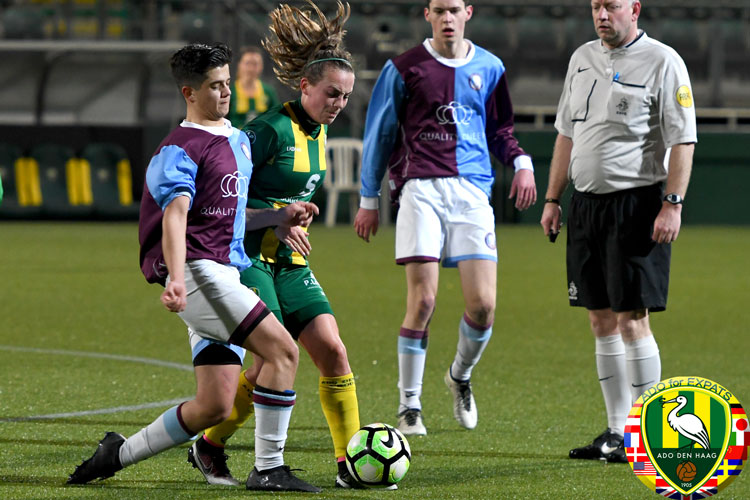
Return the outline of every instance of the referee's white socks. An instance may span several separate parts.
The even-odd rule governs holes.
[[[595,338],[596,348],[595,352],[597,370],[601,388],[605,403],[608,421],[608,426],[612,431],[624,436],[624,430],[627,417],[631,407],[631,400],[626,363],[626,348],[620,334]]]
[[[661,364],[658,346],[652,335],[629,342],[624,342],[620,334],[596,338],[596,360],[597,370],[607,412],[609,428],[624,436],[624,429],[628,414],[633,403],[644,392],[661,380]]]
[[[651,335],[629,342],[625,342],[626,359],[628,372],[630,381],[630,389],[633,403],[643,393],[661,380],[661,364],[658,346],[653,335]]]

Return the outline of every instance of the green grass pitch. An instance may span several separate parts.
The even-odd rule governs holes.
[[[0,223],[0,499],[115,498],[248,498],[245,489],[208,486],[186,461],[186,446],[175,448],[118,473],[113,479],[83,487],[65,487],[63,483],[75,466],[90,455],[107,429],[130,435],[153,420],[170,404],[147,405],[192,396],[194,388],[185,329],[178,317],[165,311],[158,302],[160,287],[147,285],[139,271],[137,233],[135,224],[53,223]],[[473,376],[480,421],[476,431],[464,431],[452,418],[450,396],[441,379],[454,354],[462,302],[457,271],[442,270],[437,308],[431,327],[423,400],[428,437],[410,439],[413,466],[397,492],[335,490],[332,445],[316,394],[318,373],[303,352],[296,384],[299,398],[292,417],[285,458],[292,467],[305,469],[299,475],[325,489],[317,498],[485,499],[530,498],[613,499],[658,498],[638,481],[627,466],[567,459],[570,447],[585,444],[607,426],[595,370],[592,339],[584,310],[569,308],[564,270],[565,240],[550,245],[538,226],[499,226],[498,306],[493,338]],[[664,376],[701,375],[732,389],[746,409],[750,409],[748,273],[749,227],[685,227],[674,248],[668,312],[652,315],[652,324],[662,355]],[[404,271],[393,263],[393,230],[386,227],[368,244],[358,240],[350,227],[325,228],[316,223],[311,232],[313,270],[330,297],[357,381],[362,424],[383,421],[394,425],[398,400],[396,342],[405,301]],[[229,466],[243,482],[252,466],[253,421],[231,441]],[[718,498],[750,499],[750,472],[744,472]],[[262,494],[251,497],[303,498],[310,495]],[[167,363],[151,364],[135,358],[147,358]]]

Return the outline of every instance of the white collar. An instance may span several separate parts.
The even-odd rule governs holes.
[[[233,133],[233,128],[230,121],[223,117],[224,124],[217,126],[206,126],[184,120],[180,124],[181,127],[191,128],[195,128],[210,133],[214,135],[218,135],[226,137],[231,137]]]
[[[432,46],[430,42],[432,38],[426,38],[423,43],[423,45],[432,56],[441,63],[447,66],[454,67],[460,67],[470,62],[473,58],[475,54],[475,46],[469,39],[464,39],[470,46],[468,54],[463,58],[446,58],[439,54]]]

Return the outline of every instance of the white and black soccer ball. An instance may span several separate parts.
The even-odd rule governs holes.
[[[353,435],[346,448],[346,464],[351,475],[361,484],[368,487],[387,487],[397,483],[403,479],[410,467],[411,453],[409,443],[401,432],[392,426],[382,423],[375,423],[364,426]]]

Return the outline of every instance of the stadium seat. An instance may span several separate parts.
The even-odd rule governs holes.
[[[190,10],[182,13],[180,20],[182,38],[189,42],[210,43],[214,41],[213,30],[213,23],[212,16],[208,13]]]
[[[132,7],[128,1],[124,0],[108,0],[107,5],[107,10],[104,31],[105,36],[110,39],[124,39],[128,38],[128,33],[131,23],[131,13],[130,11]]]
[[[725,19],[720,22],[719,26],[719,30],[723,38],[723,48],[725,60],[724,69],[724,74],[731,77],[738,77],[744,80],[750,78],[750,21],[739,19]]]
[[[486,13],[486,9],[482,9],[478,11],[485,15],[473,17],[467,26],[466,31],[466,37],[474,43],[496,55],[504,61],[512,59],[513,52],[515,48],[510,30],[510,22],[491,13]]]
[[[41,190],[42,212],[45,217],[54,218],[78,218],[91,215],[93,198],[91,191],[91,178],[87,167],[75,155],[71,147],[55,144],[41,144],[32,148],[30,157],[38,164],[39,182]]]
[[[565,34],[563,28],[563,20],[542,15],[529,15],[521,16],[517,21],[517,50],[514,55],[517,65],[513,66],[514,72],[520,74],[537,76],[544,75],[549,76],[558,72],[561,60],[570,56],[564,54],[565,42]]]
[[[326,150],[326,161],[328,170],[324,179],[324,184],[327,194],[325,225],[329,227],[335,226],[338,209],[339,193],[349,194],[349,200],[350,218],[353,218],[356,213],[358,205],[358,194],[360,187],[360,177],[362,158],[362,150],[363,144],[360,139],[350,138],[332,138],[327,141]]]
[[[2,202],[0,204],[0,218],[16,218],[33,217],[40,214],[41,196],[38,179],[38,170],[32,166],[32,170],[27,170],[28,159],[23,158],[20,148],[10,144],[0,144],[0,176],[2,180],[4,193]]]
[[[364,15],[356,13],[352,13],[346,24],[347,33],[345,37],[345,45],[347,50],[351,52],[353,56],[363,62],[362,69],[370,68],[366,59],[373,43],[372,37],[369,36],[367,25],[368,20]]]
[[[239,33],[241,37],[240,46],[262,46],[262,42],[270,33],[269,27],[270,19],[268,12],[263,11],[261,12],[250,12],[238,18],[240,25]],[[268,61],[265,65],[268,66]]]
[[[110,219],[115,218],[135,218],[138,213],[138,206],[133,202],[131,165],[126,153],[122,147],[116,144],[106,143],[92,143],[85,147],[81,155],[81,160],[87,164],[91,174],[91,187],[93,196],[94,212],[95,217]]]
[[[597,38],[595,28],[588,9],[584,11],[575,10],[568,16],[564,19],[565,37],[565,64],[567,64],[567,58],[579,47],[584,44]]]
[[[660,41],[670,46],[679,53],[686,65],[692,79],[706,78],[708,71],[708,63],[709,48],[705,22],[692,19],[664,19],[661,24]]]
[[[70,33],[73,38],[78,39],[93,39],[98,37],[100,30],[99,19],[95,2],[88,0],[73,0],[72,11],[72,16],[70,20]]]
[[[34,6],[24,5],[13,5],[5,9],[2,20],[3,29],[5,38],[12,39],[40,39],[44,38],[44,18],[40,9]]]
[[[377,69],[382,67],[388,59],[398,55],[419,43],[424,39],[419,29],[415,27],[414,20],[407,16],[403,16],[400,12],[391,10],[390,12],[382,12],[368,17],[364,28],[367,35],[370,40],[366,55],[368,68]],[[417,26],[424,28],[425,22],[420,20]]]
[[[16,160],[14,169],[16,186],[19,205],[21,207],[41,207],[42,201],[40,182],[39,167],[37,162],[33,158],[25,157],[21,157]]]

